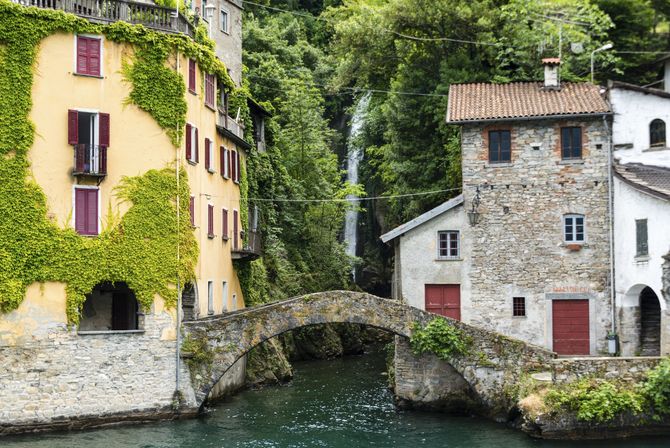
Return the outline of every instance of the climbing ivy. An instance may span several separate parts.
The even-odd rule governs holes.
[[[110,202],[107,222],[97,238],[82,237],[70,228],[64,228],[47,218],[46,196],[30,176],[28,153],[33,143],[34,126],[29,119],[34,64],[40,40],[57,32],[102,34],[110,41],[132,44],[136,50],[133,63],[125,62],[124,72],[131,85],[129,101],[151,114],[177,145],[186,115],[183,78],[166,67],[169,56],[178,52],[196,60],[202,69],[217,76],[222,87],[230,89],[234,86],[223,65],[211,51],[212,45],[197,32],[195,41],[183,35],[158,33],[137,25],[120,22],[105,25],[92,23],[67,13],[20,6],[0,0],[0,169],[0,311],[7,312],[17,308],[23,299],[27,286],[35,282],[55,281],[66,283],[68,320],[76,324],[86,295],[97,283],[124,281],[135,293],[142,306],[148,309],[156,294],[162,296],[168,306],[174,306],[177,296],[173,284],[178,278],[182,281],[192,277],[198,254],[198,247],[187,219],[177,222],[176,196],[189,197],[188,183],[183,181],[178,188],[174,167],[148,171],[143,176],[124,178],[115,191],[118,199],[129,203],[130,207],[122,218],[118,219]],[[188,216],[188,202],[182,200],[180,207],[181,216]],[[182,258],[177,262],[175,251],[179,243]]]

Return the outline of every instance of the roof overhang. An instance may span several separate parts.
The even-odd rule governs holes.
[[[527,116],[514,117],[492,118],[465,120],[456,120],[450,121],[447,116],[447,124],[461,125],[468,124],[488,123],[499,122],[513,122],[524,121],[547,120],[560,120],[571,119],[592,118],[596,118],[606,116],[612,116],[614,112],[599,112],[595,113],[549,115]]]
[[[609,90],[616,89],[620,89],[627,90],[653,95],[664,98],[670,99],[670,93],[663,90],[645,87],[618,81],[610,81],[608,87]]]
[[[425,223],[438,216],[454,208],[459,205],[463,204],[464,198],[462,193],[427,212],[411,220],[380,236],[380,239],[385,243],[386,243]]]
[[[217,125],[216,128],[219,133],[223,136],[231,140],[238,146],[247,151],[251,149],[252,145],[224,127]]]

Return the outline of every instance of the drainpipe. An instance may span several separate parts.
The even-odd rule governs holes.
[[[180,388],[180,378],[179,374],[180,362],[180,352],[181,338],[180,334],[181,320],[180,314],[182,297],[181,296],[181,289],[179,273],[180,257],[180,198],[180,147],[176,147],[176,183],[177,187],[176,204],[177,238],[176,254],[177,264],[177,270],[176,274],[177,284],[177,297],[176,320],[176,351],[175,388],[175,396],[178,396]],[[176,51],[176,71],[179,75],[180,65],[180,58],[179,51]],[[177,134],[180,128],[177,128]]]
[[[613,221],[614,217],[613,206],[613,190],[612,181],[613,177],[612,168],[612,153],[613,149],[612,144],[612,139],[609,125],[607,121],[607,116],[603,114],[603,122],[605,127],[607,138],[607,143],[606,147],[608,152],[608,203],[609,225],[609,245],[610,283],[611,318],[611,332],[615,334],[615,318],[616,314],[615,309],[615,289],[614,266],[614,242]]]

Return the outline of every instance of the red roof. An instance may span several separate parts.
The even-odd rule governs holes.
[[[516,82],[503,84],[480,83],[458,84],[451,85],[449,93],[449,102],[447,116],[447,123],[463,123],[468,122],[508,120],[523,118],[542,118],[555,116],[594,115],[611,114],[610,107],[601,94],[598,86],[588,83],[563,82],[560,89],[545,89],[542,82]]]

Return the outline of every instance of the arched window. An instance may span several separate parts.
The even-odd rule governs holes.
[[[650,124],[650,146],[666,146],[666,131],[665,122],[660,119],[654,119]]]

